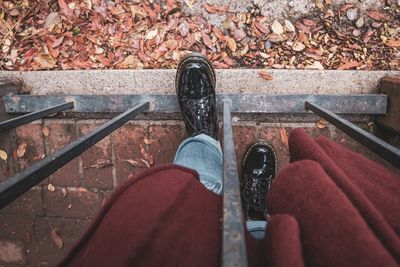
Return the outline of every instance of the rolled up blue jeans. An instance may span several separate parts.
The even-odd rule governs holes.
[[[182,142],[177,151],[174,160],[174,164],[186,167],[197,171],[201,183],[209,190],[217,194],[222,195],[223,185],[223,156],[220,143],[216,140],[209,136],[204,134],[202,134],[188,138]]]
[[[202,134],[185,139],[180,145],[176,153],[174,160],[174,164],[186,167],[197,171],[201,183],[209,190],[221,196],[223,192],[223,156],[221,146],[218,141],[207,135]],[[246,224],[247,228],[251,235],[257,239],[262,239],[265,235],[265,230],[267,223],[266,221],[247,221]]]

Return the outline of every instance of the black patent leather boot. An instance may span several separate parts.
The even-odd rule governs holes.
[[[270,145],[261,141],[251,145],[244,156],[242,170],[242,174],[240,183],[241,191],[241,198],[245,216],[249,219],[254,220],[266,220],[265,216],[267,213],[265,202],[265,197],[271,185],[272,180],[275,176],[277,167],[277,162],[274,148]]]
[[[176,91],[180,108],[182,113],[188,136],[192,137],[201,134],[205,134],[217,140],[218,140],[218,129],[216,109],[215,84],[216,82],[215,73],[211,63],[205,56],[197,53],[193,53],[182,59],[178,67],[175,84],[176,84]]]

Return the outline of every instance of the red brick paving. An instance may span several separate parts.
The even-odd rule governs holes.
[[[274,147],[275,149],[276,154],[278,163],[278,169],[280,169],[284,167],[289,164],[289,152],[288,147],[287,145],[282,143],[281,138],[281,129],[283,128],[287,137],[289,136],[289,132],[287,128],[281,127],[264,127],[260,129],[259,135],[259,139],[262,140],[266,141]]]
[[[241,171],[242,165],[242,160],[246,151],[248,145],[256,140],[256,128],[253,126],[242,126],[234,125],[233,127],[233,131],[234,141],[239,172]],[[223,130],[221,129],[220,133],[221,135],[220,140],[223,140]]]
[[[18,159],[19,166],[22,171],[27,167],[28,167],[35,162],[41,160],[45,155],[44,142],[41,123],[32,123],[34,124],[29,124],[22,127],[16,127],[16,133],[17,137],[16,144],[17,146],[21,144],[26,143],[27,144],[26,151],[24,156]]]
[[[35,188],[26,192],[21,196],[7,206],[0,210],[0,221],[1,219],[2,213],[24,214],[25,215],[43,215],[44,211],[42,199],[42,188],[37,189]]]
[[[85,187],[89,187],[103,189],[113,189],[113,179],[112,175],[113,171],[112,166],[113,166],[112,157],[112,147],[111,138],[112,137],[108,136],[93,146],[93,147],[86,151],[81,155],[82,163],[82,169],[83,183]],[[78,127],[79,129],[79,137],[87,134],[101,124],[85,123],[80,123]],[[97,170],[101,167],[101,173]]]
[[[133,166],[128,160],[133,160],[139,162],[143,157],[140,145],[144,146],[145,131],[145,127],[142,125],[136,125],[128,123],[121,127],[113,133],[111,137],[113,138],[114,142],[115,159],[116,177],[116,181],[117,185],[118,185],[125,181],[127,177],[131,174],[137,174],[145,169],[144,165],[140,167]]]
[[[77,139],[76,126],[74,122],[51,122],[46,124],[46,126],[49,131],[49,136],[45,136],[46,152],[46,156],[64,147],[68,144]],[[80,157],[77,157],[51,175],[51,182],[53,185],[66,186],[78,186],[82,185],[81,175],[79,171],[79,163]]]
[[[54,266],[64,257],[66,252],[68,252],[84,233],[90,224],[89,220],[65,218],[36,217],[33,226],[34,237],[27,247],[27,254],[30,266]],[[54,229],[59,236],[62,237],[62,246],[60,249],[52,239],[52,232]]]
[[[170,163],[174,160],[175,153],[180,144],[187,136],[183,125],[177,124],[167,125],[169,124],[163,124],[161,125],[150,125],[148,132],[148,140],[149,146],[148,150],[150,154],[154,156],[154,164],[163,164]]]
[[[8,158],[6,161],[0,160],[0,181],[2,181],[7,177],[11,176],[15,173],[16,165],[15,167],[16,163],[12,158],[13,158],[13,152],[15,144],[16,143],[12,141],[14,137],[14,131],[12,130],[8,132],[4,132],[0,133],[0,148],[6,152],[8,156]]]
[[[27,192],[7,207],[0,211],[0,247],[8,241],[16,251],[22,251],[21,255],[17,253],[13,263],[5,263],[0,257],[0,266],[53,266],[63,257],[84,232],[104,201],[129,174],[137,174],[146,169],[145,164],[140,167],[131,161],[143,163],[142,159],[151,164],[170,163],[180,142],[186,137],[183,122],[169,121],[167,122],[130,122],[68,164],[51,177],[53,188],[44,183]],[[303,124],[257,124],[242,122],[233,126],[237,158],[240,166],[246,147],[252,142],[262,139],[274,145],[277,153],[280,169],[289,163],[288,147],[281,141],[281,128],[289,135],[295,127],[303,127],[312,137],[322,134],[376,159],[372,154],[359,146],[350,138],[332,127],[316,128],[313,123]],[[45,153],[49,154],[63,147],[70,142],[92,130],[100,121],[70,121],[48,120],[43,123],[49,130],[48,136],[44,136],[41,123],[30,124],[16,129],[16,143],[27,142],[27,149],[25,155],[17,161],[22,169],[30,165]],[[0,170],[2,171],[0,180],[8,176],[7,166],[12,166],[14,160],[12,155],[7,163],[1,161]],[[63,247],[59,249],[51,238],[51,229],[56,229],[63,242]],[[220,135],[222,140],[222,128]],[[11,156],[12,151],[8,151]]]
[[[95,216],[103,201],[103,195],[100,193],[90,191],[84,188],[74,188],[74,191],[68,190],[64,194],[60,188],[55,188],[57,189],[53,192],[45,189],[43,192],[43,199],[46,215],[54,217],[63,217],[80,218],[89,219]]]

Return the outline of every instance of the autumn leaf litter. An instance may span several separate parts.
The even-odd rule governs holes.
[[[0,1],[0,57],[0,68],[4,70],[90,69],[110,69],[175,68],[181,57],[193,50],[208,55],[216,68],[245,68],[306,69],[359,69],[364,70],[387,69],[399,69],[400,61],[400,13],[398,3],[392,0],[386,0],[382,10],[370,10],[361,14],[353,4],[346,4],[334,9],[330,0],[318,1],[316,10],[310,11],[308,16],[294,21],[278,19],[270,23],[267,17],[261,16],[257,5],[249,7],[247,13],[232,13],[228,6],[202,5],[208,13],[226,16],[221,27],[212,26],[201,16],[184,14],[180,3],[174,0],[160,1],[125,1],[83,0],[23,1]]]

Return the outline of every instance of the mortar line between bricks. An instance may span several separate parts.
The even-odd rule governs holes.
[[[43,141],[44,151],[46,158],[50,153],[51,155],[49,148],[50,144],[49,143],[49,139],[47,135],[47,139],[43,134]],[[42,128],[43,127],[48,127],[47,125],[51,124],[52,120],[53,119],[45,119],[47,120],[43,120]],[[52,181],[52,175],[50,175],[46,178],[48,182],[49,185]],[[43,196],[43,191],[42,193],[42,198]]]
[[[116,168],[116,159],[115,148],[115,144],[114,135],[112,134],[110,135],[111,149],[111,153],[112,171],[112,191],[114,191],[116,189],[117,185]]]
[[[74,123],[78,120],[75,118],[47,118],[46,120],[46,124],[56,123],[69,124]]]
[[[46,127],[47,127],[47,120],[42,119],[42,133],[43,149],[44,155],[47,156],[48,152],[47,153],[46,138],[43,133],[43,128]],[[45,185],[42,185],[41,188],[41,193],[40,198],[41,196],[42,207],[44,215],[45,217],[47,214],[47,209],[45,203],[45,198],[44,194],[45,194],[44,190],[46,190]],[[50,176],[46,178],[46,179],[49,185],[51,182],[51,178],[50,180],[51,174]],[[34,223],[32,227],[34,228]],[[34,219],[35,221],[35,218]]]
[[[11,147],[12,151],[14,151],[16,150],[18,145],[17,144],[17,132],[15,128],[10,131],[10,135],[9,135],[11,139]],[[21,170],[19,162],[19,160],[17,160],[15,164],[12,164],[12,168],[14,172],[15,173],[20,172]]]
[[[114,191],[110,189],[101,189],[94,187],[80,187],[66,186],[62,186],[54,185],[55,190],[53,191],[46,189],[44,190],[50,191],[48,192],[53,193],[57,191],[58,190],[66,189],[67,191],[74,192],[79,192],[83,193],[87,192],[96,193],[111,193]]]
[[[260,138],[261,127],[260,124],[257,124],[254,126],[255,130],[254,136],[255,140],[259,140]]]
[[[131,120],[126,123],[128,125],[138,125],[143,126],[151,122],[152,125],[172,125],[183,124],[183,120]],[[106,119],[79,119],[79,122],[83,124],[98,123],[105,123],[110,120]],[[67,119],[70,120],[72,119]]]
[[[77,156],[78,160],[78,170],[80,182],[81,185],[85,186],[85,183],[83,171],[83,163],[82,159],[81,154]],[[80,125],[81,127],[79,120],[74,120],[75,129],[75,133],[78,140],[81,136],[80,129]]]
[[[71,217],[61,216],[47,215],[49,216],[42,215],[38,215],[33,219],[37,218],[50,219],[63,219],[76,220],[80,220],[90,222],[92,222],[92,218],[82,217]]]

